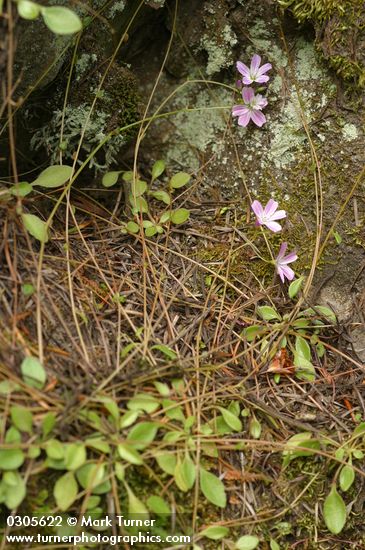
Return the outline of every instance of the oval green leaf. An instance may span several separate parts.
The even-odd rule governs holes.
[[[204,529],[199,533],[200,535],[212,540],[219,540],[226,536],[229,532],[229,529],[226,527],[217,525],[213,525]]]
[[[54,34],[64,35],[73,34],[79,32],[82,28],[82,23],[78,15],[69,8],[60,6],[52,6],[50,7],[42,7],[41,12],[46,25]]]
[[[17,4],[18,14],[23,18],[29,20],[33,20],[37,18],[39,16],[40,12],[40,6],[33,2],[28,0],[20,0]]]
[[[234,431],[238,432],[242,431],[242,423],[240,419],[234,414],[228,410],[221,407],[218,407],[227,425],[233,429]]]
[[[184,223],[189,219],[190,215],[190,211],[184,208],[181,208],[170,212],[170,218],[172,222],[173,223],[177,225],[183,224]]]
[[[104,175],[102,179],[102,185],[106,188],[107,188],[111,187],[117,183],[119,175],[120,175],[120,171],[111,171],[104,174]]]
[[[246,535],[238,539],[238,540],[235,544],[234,548],[238,550],[253,550],[258,547],[259,541],[258,537],[250,535]]]
[[[56,503],[58,507],[61,511],[67,511],[76,499],[78,492],[78,485],[74,475],[72,472],[68,472],[58,479],[54,487],[54,491],[53,492]]]
[[[184,186],[190,181],[191,177],[188,173],[184,172],[179,172],[172,177],[170,181],[170,187],[174,189],[176,189],[180,188]]]
[[[340,533],[344,527],[346,522],[346,507],[344,502],[342,498],[337,491],[334,484],[329,494],[326,498],[324,503],[323,512],[325,523],[327,527],[330,532],[336,535]]]
[[[37,216],[32,214],[22,214],[21,216],[25,228],[31,236],[44,243],[48,242],[49,238],[46,223]]]
[[[26,357],[22,362],[20,367],[24,382],[29,386],[39,389],[43,388],[45,384],[47,376],[44,368],[38,358],[30,356],[32,357]]]
[[[349,490],[349,489],[352,485],[355,479],[355,472],[352,466],[348,464],[342,467],[339,478],[339,482],[341,490],[345,492]]]
[[[36,186],[40,186],[46,188],[56,188],[61,186],[69,180],[72,176],[73,168],[69,166],[65,165],[53,165],[44,170],[31,185]]]
[[[162,160],[157,160],[154,164],[152,168],[152,181],[156,179],[165,171],[165,166],[166,168],[165,162]]]
[[[208,501],[219,507],[224,508],[226,505],[226,498],[225,489],[223,483],[216,476],[202,468],[200,468],[200,487],[204,496],[206,497]]]

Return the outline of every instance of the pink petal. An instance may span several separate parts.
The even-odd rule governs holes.
[[[257,95],[256,96],[256,105],[258,109],[261,109],[267,106],[268,102],[267,99],[260,94],[259,94]]]
[[[249,111],[248,107],[247,107],[243,105],[234,105],[232,109],[232,115],[235,116],[240,116],[244,114]]]
[[[290,267],[286,266],[282,266],[281,269],[284,276],[285,277],[290,281],[294,279],[295,274],[293,270]]]
[[[251,112],[251,118],[255,124],[259,127],[260,127],[266,122],[266,118],[264,114],[260,111],[259,110],[255,110]]]
[[[251,205],[251,207],[253,211],[258,218],[261,218],[264,212],[263,206],[262,205],[258,200],[254,200]]]
[[[281,231],[282,228],[280,224],[274,221],[266,221],[268,222],[264,222],[263,226],[264,225],[269,229],[275,233]]]
[[[289,254],[281,259],[280,262],[281,265],[285,265],[293,262],[297,260],[298,257],[296,253],[293,252]]]
[[[248,67],[243,63],[237,60],[236,67],[240,74],[244,76],[248,76],[250,75],[250,71]]]
[[[280,247],[279,252],[276,259],[278,263],[282,258],[283,258],[287,249],[287,243],[285,242],[283,242]]]
[[[243,84],[248,85],[252,84],[253,82],[253,80],[249,77],[244,76],[242,79]]]
[[[261,57],[257,54],[255,54],[252,59],[251,62],[250,70],[252,74],[255,74],[258,70],[260,66],[261,61]]]
[[[270,77],[266,75],[260,75],[255,78],[255,82],[260,83],[265,83],[269,81],[270,79]]]
[[[271,220],[277,220],[281,219],[286,218],[286,211],[282,210],[278,210],[277,212],[273,213],[270,217]]]
[[[277,266],[277,272],[282,282],[284,283],[285,280],[284,273],[281,267],[279,266]]]
[[[244,102],[249,104],[254,98],[255,94],[253,89],[249,87],[245,87],[242,91],[242,95]]]
[[[245,127],[247,126],[249,122],[251,117],[250,118],[250,113],[248,110],[248,112],[241,115],[238,120],[238,125]]]
[[[264,211],[264,213],[266,217],[270,217],[274,214],[278,207],[278,203],[275,200],[271,199],[270,199],[266,205]]]
[[[260,76],[262,75],[272,68],[272,65],[270,63],[266,63],[259,68],[257,72],[258,76]]]

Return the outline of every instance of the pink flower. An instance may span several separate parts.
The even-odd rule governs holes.
[[[253,88],[249,87],[245,87],[242,91],[242,97],[245,105],[235,105],[232,109],[232,115],[238,117],[238,124],[241,126],[246,127],[251,119],[257,126],[261,127],[266,121],[266,117],[261,111],[267,104],[267,99],[259,94],[255,95]]]
[[[249,68],[243,63],[239,61],[236,64],[237,69],[243,77],[242,80],[243,84],[248,85],[252,84],[254,82],[260,83],[264,83],[269,80],[269,76],[264,74],[271,69],[272,65],[268,62],[260,67],[261,61],[261,57],[255,53],[252,58],[250,68]]]
[[[287,247],[287,243],[285,242],[281,244],[281,246],[278,255],[276,259],[276,270],[282,282],[284,282],[286,277],[289,281],[293,280],[295,275],[294,272],[287,264],[291,263],[297,260],[297,255],[293,252],[289,253],[286,257],[285,254]]]
[[[283,210],[277,210],[278,206],[278,203],[272,199],[270,199],[264,209],[260,202],[256,200],[253,201],[251,207],[256,216],[257,220],[257,225],[265,225],[269,229],[274,232],[278,232],[282,229],[281,225],[275,221],[286,217],[286,212]]]

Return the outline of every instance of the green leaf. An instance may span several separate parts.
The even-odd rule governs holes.
[[[7,472],[13,474],[13,478],[11,484],[6,492],[6,496],[4,502],[8,509],[12,510],[17,508],[21,503],[24,499],[26,495],[26,485],[24,481],[18,473],[12,472]],[[4,481],[6,485],[6,474],[4,474]]]
[[[185,420],[185,415],[184,415],[182,406],[178,404],[174,401],[169,399],[163,399],[162,405],[164,410],[166,408],[165,412],[166,416],[172,420],[176,420],[184,423],[186,419]]]
[[[160,217],[159,223],[163,224],[168,222],[170,219],[170,211],[166,212],[164,212]]]
[[[171,211],[170,216],[172,223],[179,225],[184,223],[189,219],[190,215],[190,211],[184,208],[182,208],[175,210]]]
[[[155,457],[157,462],[159,466],[162,470],[170,475],[174,475],[175,470],[177,461],[175,455],[173,454],[167,453],[163,453],[165,454],[160,454]]]
[[[72,471],[76,470],[82,466],[86,462],[87,456],[85,446],[84,444],[76,443],[66,445],[65,452],[64,460],[66,469]]]
[[[339,483],[341,490],[345,492],[349,490],[349,489],[352,485],[355,479],[355,472],[352,466],[348,464],[342,467],[339,477]]]
[[[148,205],[146,201],[142,196],[136,196],[135,198],[131,192],[129,195],[129,200],[132,207],[132,211],[134,215],[142,213],[147,213],[148,211]]]
[[[58,507],[61,511],[65,511],[69,509],[76,499],[78,492],[78,485],[73,472],[68,472],[58,479],[54,487],[53,493],[56,503]]]
[[[53,413],[47,413],[44,417],[42,421],[42,431],[43,437],[47,437],[52,431],[56,423],[56,415]]]
[[[141,180],[131,181],[131,193],[134,199],[141,196],[146,192],[147,188],[147,183]]]
[[[126,227],[127,231],[133,234],[135,234],[139,233],[140,229],[140,226],[136,223],[132,221],[129,221],[126,225]]]
[[[104,454],[109,454],[110,452],[110,446],[108,442],[104,439],[101,437],[95,436],[87,439],[84,442],[87,447],[90,447]]]
[[[129,410],[139,411],[143,411],[150,414],[156,411],[160,407],[160,402],[153,396],[149,394],[143,393],[135,395],[132,399],[128,401],[127,406]]]
[[[251,436],[255,439],[259,439],[261,435],[262,428],[260,422],[255,418],[253,418],[250,423],[250,432]]]
[[[152,168],[152,181],[153,181],[159,177],[165,170],[165,168],[166,166],[164,161],[162,160],[157,160],[154,164]]]
[[[19,16],[21,17],[28,20],[33,20],[37,18],[39,16],[40,12],[40,6],[33,2],[28,0],[20,0],[17,4],[17,8]]]
[[[126,428],[132,425],[137,419],[139,415],[138,411],[129,410],[131,411],[128,411],[121,417],[119,426],[121,430],[122,429]]]
[[[128,512],[129,516],[137,516],[138,519],[143,519],[141,516],[144,516],[144,519],[148,519],[149,517],[149,513],[146,507],[142,501],[136,497],[131,489],[126,485],[128,496]]]
[[[22,362],[20,367],[24,382],[29,386],[33,387],[37,389],[41,389],[44,387],[47,377],[45,369],[37,357],[26,357]]]
[[[76,476],[79,483],[84,490],[90,491],[97,494],[101,494],[108,491],[107,487],[110,484],[104,480],[105,476],[105,468],[104,464],[89,463],[84,465],[76,471]]]
[[[40,186],[46,188],[56,188],[61,186],[67,182],[71,177],[73,172],[73,168],[69,166],[65,165],[54,165],[47,168],[33,181],[32,186]],[[46,9],[55,9],[53,8],[43,8]]]
[[[106,188],[112,187],[113,186],[117,183],[119,176],[121,172],[119,171],[111,171],[104,174],[104,175],[102,179],[102,185]]]
[[[219,507],[224,508],[226,505],[226,498],[225,489],[223,483],[216,476],[202,468],[200,468],[200,487],[203,494],[206,497],[208,501]]]
[[[187,454],[182,462],[178,459],[175,469],[174,474],[175,483],[181,491],[185,492],[192,488],[194,484],[196,476],[196,466],[189,456]]]
[[[157,350],[164,354],[167,357],[172,360],[176,359],[178,357],[177,355],[172,349],[165,345],[161,344],[157,345],[155,345],[151,347],[152,350],[156,349]]]
[[[308,361],[312,360],[311,359],[311,354],[310,347],[308,343],[304,338],[300,336],[296,336],[295,347],[297,354],[301,356]]]
[[[234,414],[228,410],[221,407],[218,407],[218,408],[222,415],[227,425],[235,431],[238,432],[242,431],[242,423],[240,419]]]
[[[31,296],[35,291],[35,287],[30,283],[26,283],[22,285],[21,290],[23,295],[26,296]]]
[[[118,453],[121,458],[132,464],[139,465],[143,464],[143,460],[141,456],[139,454],[131,445],[123,444],[118,444],[117,449]]]
[[[180,188],[184,186],[190,181],[191,177],[188,173],[184,172],[179,172],[173,176],[170,181],[170,187],[174,189],[176,189]]]
[[[265,321],[277,320],[281,320],[281,316],[279,314],[273,307],[267,306],[260,306],[256,308],[258,313]]]
[[[145,234],[147,237],[151,237],[155,235],[157,232],[157,230],[156,226],[152,226],[145,229]]]
[[[49,238],[46,223],[37,216],[32,214],[20,214],[25,228],[31,236],[44,243],[48,242]]]
[[[296,368],[297,366],[296,372],[296,376],[301,379],[310,381],[311,382],[315,380],[315,370],[313,365],[311,362],[304,358],[302,354],[294,353],[294,364]]]
[[[118,421],[119,419],[120,414],[119,407],[116,401],[110,397],[102,396],[103,397],[99,397],[99,400],[104,406],[110,414],[115,421]]]
[[[159,427],[157,423],[151,422],[141,422],[132,428],[129,433],[127,439],[128,443],[136,450],[143,450],[154,440],[157,433]]]
[[[280,550],[280,546],[279,545],[275,540],[271,539],[270,540],[270,550]]]
[[[337,491],[336,487],[337,486],[333,485],[329,494],[326,498],[324,503],[323,510],[323,514],[326,526],[330,532],[336,535],[340,533],[345,525],[346,521],[346,507],[344,502],[342,498]]]
[[[338,245],[342,243],[342,237],[337,231],[333,231],[333,233],[335,240]]]
[[[11,426],[7,431],[5,437],[5,443],[7,444],[20,443],[22,439],[22,438],[21,434],[19,430],[13,426]]]
[[[52,439],[48,441],[47,440],[46,448],[45,446],[46,453],[48,457],[55,460],[59,460],[64,458],[65,450],[64,446],[61,442],[56,439]]]
[[[13,185],[9,190],[11,194],[17,197],[24,197],[31,193],[33,190],[33,186],[27,182],[21,182],[16,185]]]
[[[134,175],[133,171],[127,171],[122,174],[122,179],[126,182],[132,182],[134,177]]]
[[[230,530],[226,527],[217,525],[212,525],[202,530],[199,534],[200,535],[212,540],[219,540],[228,535],[229,531]]]
[[[17,384],[11,380],[4,380],[4,381],[0,383],[0,394],[3,395],[8,395],[12,393],[13,391],[17,391],[19,388],[18,384]]]
[[[244,329],[243,333],[244,339],[245,337],[248,342],[251,342],[259,335],[265,331],[265,328],[258,325],[253,325]]]
[[[238,540],[235,544],[235,549],[240,550],[253,550],[257,547],[259,543],[259,539],[255,536],[250,535],[246,535],[238,539]]]
[[[0,469],[5,470],[15,470],[19,468],[23,464],[25,457],[23,451],[20,449],[0,449]]]
[[[337,319],[336,316],[333,311],[329,308],[325,306],[316,305],[314,308],[310,308],[305,310],[301,312],[301,315],[305,316],[306,315],[318,317],[318,316],[322,316],[332,323],[335,324],[337,323]]]
[[[64,35],[73,34],[79,32],[82,28],[82,22],[77,14],[68,8],[59,6],[52,6],[50,7],[42,7],[41,12],[46,25],[54,34]]]
[[[26,408],[21,406],[14,406],[10,408],[11,419],[13,424],[16,428],[22,432],[32,433],[32,429],[33,419],[32,413]]]
[[[163,515],[170,514],[171,510],[169,506],[164,499],[163,500],[160,496],[154,495],[153,495],[147,499],[146,503],[149,509],[154,513],[158,515]]]
[[[304,279],[304,278],[302,275],[301,277],[291,282],[291,283],[289,286],[288,293],[290,298],[293,299],[298,293],[302,286]]]
[[[298,457],[305,456],[310,456],[315,454],[315,450],[320,450],[320,443],[317,439],[312,439],[312,434],[309,432],[303,432],[294,435],[287,441],[286,445],[286,449],[282,453],[284,458],[283,463],[284,467],[288,465],[290,461]],[[301,447],[304,449],[296,449],[296,447]]]
[[[157,200],[161,201],[167,205],[170,205],[171,203],[171,199],[169,194],[165,191],[161,190],[158,190],[151,193],[153,197]]]
[[[168,397],[170,394],[170,389],[168,385],[168,384],[162,382],[156,381],[153,382],[153,383],[155,387],[161,396],[166,397]]]

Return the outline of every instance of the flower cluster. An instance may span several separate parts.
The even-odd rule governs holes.
[[[238,125],[246,127],[251,119],[259,128],[266,122],[266,118],[262,111],[263,108],[267,106],[267,100],[260,94],[255,94],[253,87],[246,87],[256,83],[263,84],[269,81],[269,76],[265,74],[273,67],[269,62],[261,66],[261,57],[256,54],[252,57],[250,68],[239,60],[236,64],[237,69],[243,78],[237,81],[237,86],[242,89],[242,94],[243,104],[235,105],[232,110],[232,115],[238,118]]]
[[[258,200],[253,201],[251,207],[256,216],[256,225],[264,226],[275,233],[280,231],[283,227],[276,221],[287,217],[285,210],[278,210],[278,203],[272,199],[270,199],[264,208]],[[287,243],[283,242],[280,247],[278,254],[275,261],[276,270],[282,282],[284,282],[286,277],[289,281],[293,280],[295,275],[293,270],[287,265],[297,260],[297,256],[296,253],[292,252],[286,255]]]

